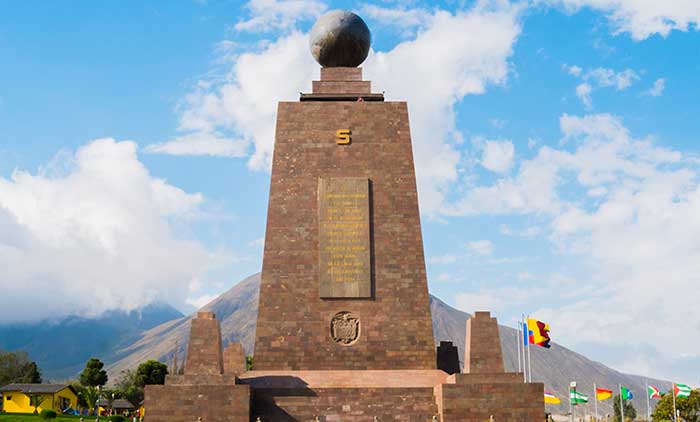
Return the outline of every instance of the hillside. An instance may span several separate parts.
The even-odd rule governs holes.
[[[57,320],[48,320],[35,323],[0,325],[0,350],[24,350],[37,362],[42,371],[44,380],[62,380],[76,375],[84,366],[86,361],[92,357],[99,357],[107,362],[116,361],[122,357],[118,351],[138,340],[144,331],[184,315],[169,305],[153,304],[133,312],[109,311],[97,318],[87,318],[72,316]]]
[[[635,404],[641,416],[646,410],[645,391],[645,378],[616,371],[553,342],[552,348],[547,350],[533,347],[532,356],[533,380],[544,381],[546,389],[554,393],[567,403],[569,381],[578,381],[579,390],[592,398],[593,383],[612,389],[620,383],[631,388],[638,399]],[[201,309],[215,312],[221,322],[224,345],[230,342],[241,342],[249,355],[253,353],[254,337],[259,289],[260,275],[256,274],[242,281]],[[123,370],[130,368],[147,359],[156,359],[170,363],[177,344],[179,356],[184,357],[191,315],[170,321],[145,331],[137,341],[116,352],[122,358],[115,361],[107,368],[112,376],[116,376]],[[465,337],[466,324],[469,314],[457,310],[431,295],[431,309],[436,344],[440,341],[452,341],[458,346],[462,362]],[[517,331],[511,327],[499,326],[506,367],[509,371],[517,371],[517,354],[516,349]],[[611,402],[602,402],[599,408],[600,414],[611,413]],[[548,406],[550,412],[564,412],[568,405],[564,404],[559,407]],[[655,380],[648,380],[661,388],[667,389],[670,383]],[[589,412],[594,411],[589,403]],[[587,406],[579,406],[583,411]]]

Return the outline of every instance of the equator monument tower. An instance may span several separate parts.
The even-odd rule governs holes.
[[[363,81],[361,64],[368,55],[371,35],[361,17],[347,11],[331,11],[319,18],[311,32],[311,52],[321,66],[320,80],[312,82],[312,93],[301,94],[299,101],[279,103],[277,118],[253,369],[246,372],[241,345],[231,344],[222,352],[219,326],[213,314],[202,312],[193,320],[184,373],[168,376],[164,386],[147,386],[145,405],[147,422],[236,421],[417,421],[518,422],[541,421],[544,417],[543,383],[524,383],[522,373],[505,373],[496,319],[487,312],[476,312],[467,324],[464,373],[454,373],[454,366],[439,362],[453,350],[446,343],[437,354],[432,329],[407,103],[385,101],[382,93],[372,93],[370,81]]]

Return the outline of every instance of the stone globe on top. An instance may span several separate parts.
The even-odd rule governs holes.
[[[369,29],[363,20],[357,15],[349,11],[341,10],[334,10],[326,13],[318,19],[311,30],[310,37],[310,47],[312,55],[322,67],[357,67],[365,60],[368,54],[371,42],[371,35]]]

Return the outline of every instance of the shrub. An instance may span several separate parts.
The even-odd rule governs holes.
[[[56,412],[52,410],[45,409],[40,412],[40,416],[41,418],[46,420],[50,419],[54,419],[57,417],[57,413]]]
[[[112,422],[125,422],[126,420],[126,418],[124,416],[120,415],[113,415],[109,417],[109,421]]]

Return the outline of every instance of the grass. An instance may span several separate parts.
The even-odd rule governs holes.
[[[44,422],[38,414],[16,413],[0,413],[0,422]],[[71,415],[65,415],[59,414],[56,419],[51,420],[54,422],[78,422],[81,416]],[[84,416],[86,422],[93,422],[95,418],[94,416]],[[109,418],[105,417],[100,417],[100,421],[107,422]],[[45,421],[49,422],[49,420]]]

